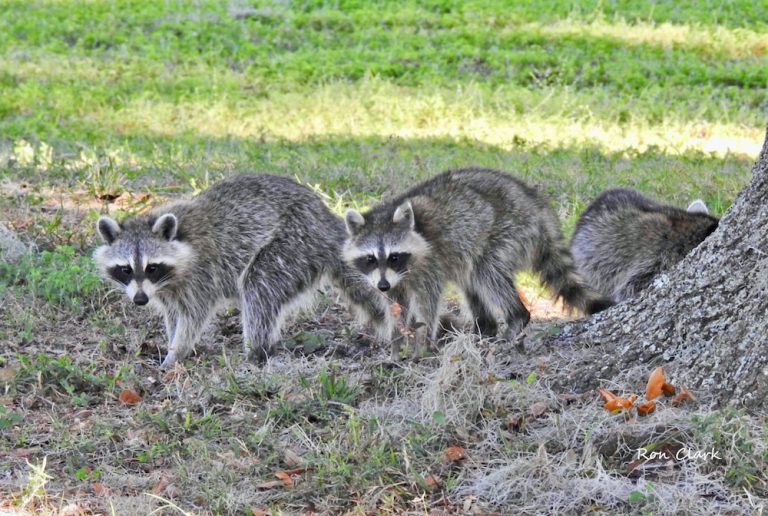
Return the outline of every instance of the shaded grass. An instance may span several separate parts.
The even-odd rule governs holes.
[[[75,146],[49,155],[34,145],[0,148],[0,161],[6,160],[5,175],[11,179],[32,181],[40,189],[47,185],[57,191],[64,188],[89,193],[93,203],[98,192],[149,191],[157,197],[190,193],[224,177],[247,171],[268,172],[293,177],[327,195],[329,204],[340,214],[347,206],[366,207],[386,192],[400,191],[445,169],[470,166],[487,166],[507,171],[534,185],[549,196],[567,231],[585,205],[604,189],[619,185],[635,187],[662,201],[683,206],[695,198],[703,198],[716,215],[722,214],[749,177],[752,159],[732,154],[721,156],[692,151],[671,155],[653,146],[644,151],[607,152],[598,148],[581,146],[553,148],[518,138],[509,149],[467,139],[436,138],[414,139],[369,137],[353,138],[313,138],[300,142],[281,139],[257,142],[236,138],[212,138],[189,135],[166,137],[126,136],[125,145],[106,152],[78,151]]]

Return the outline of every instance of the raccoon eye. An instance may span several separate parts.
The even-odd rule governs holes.
[[[154,264],[151,264],[146,267],[146,273],[148,274],[152,274],[156,272],[158,267]]]
[[[120,267],[121,272],[126,275],[130,275],[132,272],[132,268],[129,266],[124,266]]]
[[[367,263],[372,264],[376,262],[376,258],[374,255],[370,254],[366,256]]]
[[[389,255],[388,259],[390,263],[396,263],[398,262],[400,257],[399,253],[393,253]]]

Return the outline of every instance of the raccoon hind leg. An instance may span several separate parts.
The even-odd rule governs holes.
[[[486,331],[490,331],[492,327],[488,322],[492,317],[492,307],[497,307],[503,312],[505,320],[508,326],[504,336],[507,340],[513,338],[529,323],[530,313],[523,303],[512,278],[512,271],[494,264],[502,263],[495,260],[489,259],[476,265],[470,279],[473,291],[476,293],[482,307],[478,306],[478,311],[474,315],[478,317],[478,321],[483,317]]]
[[[465,289],[465,297],[471,311],[472,317],[474,322],[473,327],[482,337],[495,337],[498,330],[498,324],[496,318],[493,314],[492,308],[488,306],[481,296],[479,291],[474,288],[470,287]]]
[[[274,345],[280,338],[282,322],[287,312],[306,297],[320,280],[321,271],[311,263],[300,253],[296,252],[295,243],[292,239],[283,240],[276,237],[253,257],[242,273],[239,282],[241,298],[241,308],[244,343],[249,358],[257,362],[262,362],[272,354]]]

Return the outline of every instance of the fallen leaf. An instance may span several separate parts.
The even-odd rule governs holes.
[[[675,395],[676,391],[676,389],[674,385],[668,383],[664,383],[662,386],[662,391],[665,396],[671,396]]]
[[[84,508],[74,502],[63,507],[58,513],[61,516],[80,516],[88,513]]]
[[[142,399],[134,390],[130,389],[125,389],[119,394],[119,399],[123,404],[130,405],[139,403]]]
[[[466,458],[466,453],[463,447],[453,446],[445,449],[443,453],[444,459],[448,461],[458,461]]]
[[[632,394],[627,398],[623,398],[618,396],[606,389],[598,389],[598,393],[602,396],[605,401],[603,405],[604,408],[612,412],[623,409],[630,410],[637,398],[637,394]]]
[[[597,391],[606,403],[617,398],[615,394],[608,390],[603,388],[598,388]]]
[[[181,491],[178,487],[173,484],[168,484],[170,485],[167,485],[163,492],[165,496],[165,497],[173,499],[173,498],[177,498],[181,496]]]
[[[298,469],[276,471],[275,475],[280,481],[284,485],[287,487],[294,487],[294,482],[291,476],[300,474],[306,472],[308,468],[296,468]],[[256,487],[275,487],[268,482],[265,482],[264,485],[260,485]]]
[[[538,402],[533,404],[529,407],[528,412],[533,418],[537,418],[547,412],[548,408],[548,404],[543,402]]]
[[[295,452],[287,448],[284,451],[284,455],[283,459],[284,463],[287,467],[295,467],[305,463],[304,459]]]
[[[394,303],[390,305],[390,312],[391,316],[395,319],[399,319],[402,313],[402,306],[398,303]]]
[[[9,366],[9,367],[0,368],[0,381],[4,382],[8,382],[12,381],[15,377],[18,371],[14,368]]]
[[[428,488],[432,488],[440,485],[440,478],[432,474],[427,474],[423,479],[425,484]]]
[[[612,412],[618,410],[622,409],[627,410],[631,409],[633,405],[637,398],[637,394],[633,394],[626,398],[616,397],[609,401],[604,404],[604,408]]]
[[[516,415],[509,418],[506,425],[509,431],[520,431],[520,430],[525,419],[522,415]]]
[[[96,482],[97,483],[93,483],[92,487],[95,494],[100,494],[109,495],[111,491],[108,486],[102,483]]]
[[[28,457],[36,453],[40,452],[40,448],[17,448],[9,452],[13,457],[23,458]]]
[[[657,367],[651,374],[649,377],[646,389],[646,399],[650,401],[660,396],[663,391],[663,387],[666,382],[663,367]]]
[[[676,394],[672,401],[672,406],[678,406],[687,401],[694,402],[695,398],[691,392],[684,386],[680,385],[680,393]]]
[[[266,510],[257,508],[250,508],[250,515],[253,516],[266,516],[269,514]]]
[[[281,480],[275,480],[273,481],[267,481],[256,485],[255,487],[261,489],[271,489],[276,487],[280,487],[284,486],[284,482]]]
[[[168,483],[165,477],[164,477],[157,481],[157,483],[153,486],[152,491],[152,493],[157,495],[161,494],[164,490]]]
[[[656,407],[656,403],[653,401],[647,401],[642,403],[637,406],[637,412],[639,416],[645,416],[655,411]]]

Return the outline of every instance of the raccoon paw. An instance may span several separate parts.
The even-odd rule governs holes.
[[[256,364],[263,364],[272,353],[272,346],[263,347],[265,346],[254,346],[249,349],[248,355],[248,359],[252,362]]]
[[[170,351],[169,352],[164,359],[160,365],[160,369],[169,369],[173,368],[177,360],[176,352]]]

